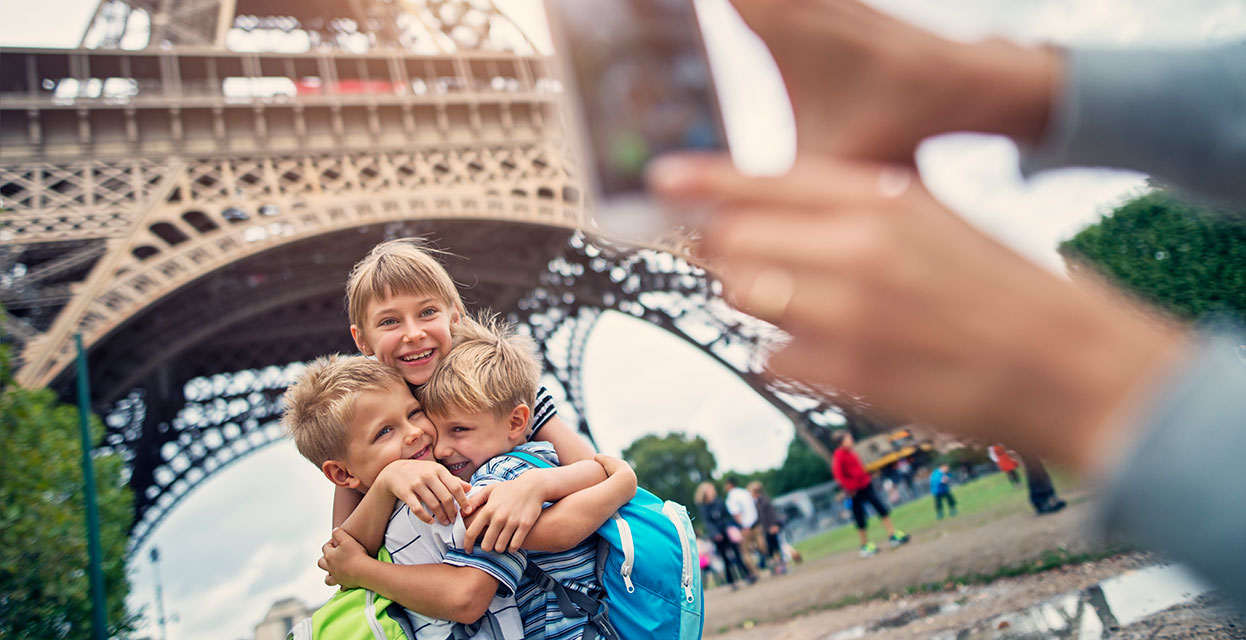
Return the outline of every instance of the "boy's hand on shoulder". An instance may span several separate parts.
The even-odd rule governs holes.
[[[470,554],[478,538],[482,550],[500,553],[518,551],[541,512],[545,501],[547,469],[534,469],[512,480],[488,485],[477,490],[469,499],[473,507],[472,516],[468,519],[463,548]]]
[[[317,565],[327,573],[324,584],[331,586],[339,586],[343,591],[359,586],[359,582],[357,578],[357,569],[359,561],[368,559],[365,549],[351,536],[340,528],[334,528],[331,539],[322,546],[322,556]]]
[[[635,473],[633,468],[628,463],[621,459],[604,454],[595,454],[594,460],[601,465],[608,477],[614,477],[617,475],[626,475],[631,477],[635,482]]]
[[[445,524],[453,523],[461,505],[464,516],[471,513],[473,508],[466,495],[471,485],[450,473],[443,465],[432,461],[410,460],[397,460],[386,466],[379,475],[376,484],[406,504],[414,515],[425,523],[432,524],[435,519]]]

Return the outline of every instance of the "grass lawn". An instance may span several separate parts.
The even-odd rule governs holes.
[[[899,530],[911,533],[919,533],[939,525],[956,528],[959,520],[966,526],[978,526],[987,521],[1014,514],[1031,510],[1024,480],[1019,488],[1011,487],[1005,474],[995,473],[967,483],[953,486],[952,491],[958,504],[958,517],[936,520],[932,496],[927,493],[922,497],[895,508],[891,514],[892,522]],[[856,550],[859,544],[856,530],[850,523],[794,544],[807,561],[843,551]],[[869,530],[870,539],[881,546],[885,541],[885,529],[870,507]],[[1059,494],[1073,483],[1054,470],[1051,476]]]

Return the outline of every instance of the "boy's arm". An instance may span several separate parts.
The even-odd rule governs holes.
[[[469,624],[483,616],[499,586],[499,580],[480,569],[442,564],[400,565],[383,562],[367,556],[359,542],[340,529],[335,529],[331,540],[322,547],[323,555],[318,564],[327,572],[326,584],[339,586],[343,589],[362,587],[370,589],[407,608],[427,616]]]
[[[534,439],[549,442],[554,448],[562,464],[566,465],[582,461],[592,460],[595,452],[590,444],[577,432],[564,422],[555,414],[539,429]]]
[[[471,486],[453,476],[445,467],[437,463],[417,460],[397,460],[384,467],[371,488],[341,525],[342,529],[361,544],[369,554],[375,554],[383,542],[386,528],[393,511],[395,498],[401,499],[421,521],[431,524],[435,517],[425,509],[424,504],[430,505],[438,519],[445,523],[453,522],[455,515],[455,502],[465,505],[464,512],[468,513],[466,490]]]
[[[470,554],[479,537],[482,549],[499,553],[519,550],[530,530],[541,514],[545,503],[558,501],[575,492],[595,485],[607,479],[606,471],[599,462],[589,459],[560,467],[531,469],[514,479],[478,487],[469,498],[471,517],[465,516],[466,532],[463,548]]]
[[[360,503],[362,497],[360,493],[350,488],[339,486],[335,486],[332,511],[332,525],[334,529],[340,527],[357,507]]]
[[[598,454],[594,459],[606,471],[607,479],[595,485],[570,494],[542,512],[538,520],[526,537],[523,548],[536,551],[555,552],[570,549],[591,535],[621,507],[635,496],[637,485],[635,473],[627,463],[614,457]]]

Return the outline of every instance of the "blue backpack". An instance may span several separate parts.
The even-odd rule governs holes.
[[[565,588],[533,563],[528,563],[524,574],[543,590],[554,594],[564,617],[589,617],[590,623],[585,629],[584,640],[599,638],[607,640],[697,640],[703,636],[703,592],[694,532],[686,509],[677,503],[663,500],[638,487],[636,495],[596,531],[599,537],[596,575],[604,591],[593,596]],[[539,457],[523,451],[513,451],[507,454],[538,468],[549,468],[555,465]],[[643,557],[637,557],[637,550],[643,550]]]

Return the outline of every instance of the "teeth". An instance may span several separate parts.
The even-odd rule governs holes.
[[[399,360],[406,362],[411,362],[429,357],[433,353],[433,349],[429,349],[422,352],[415,354],[409,354],[409,355],[400,357]]]

